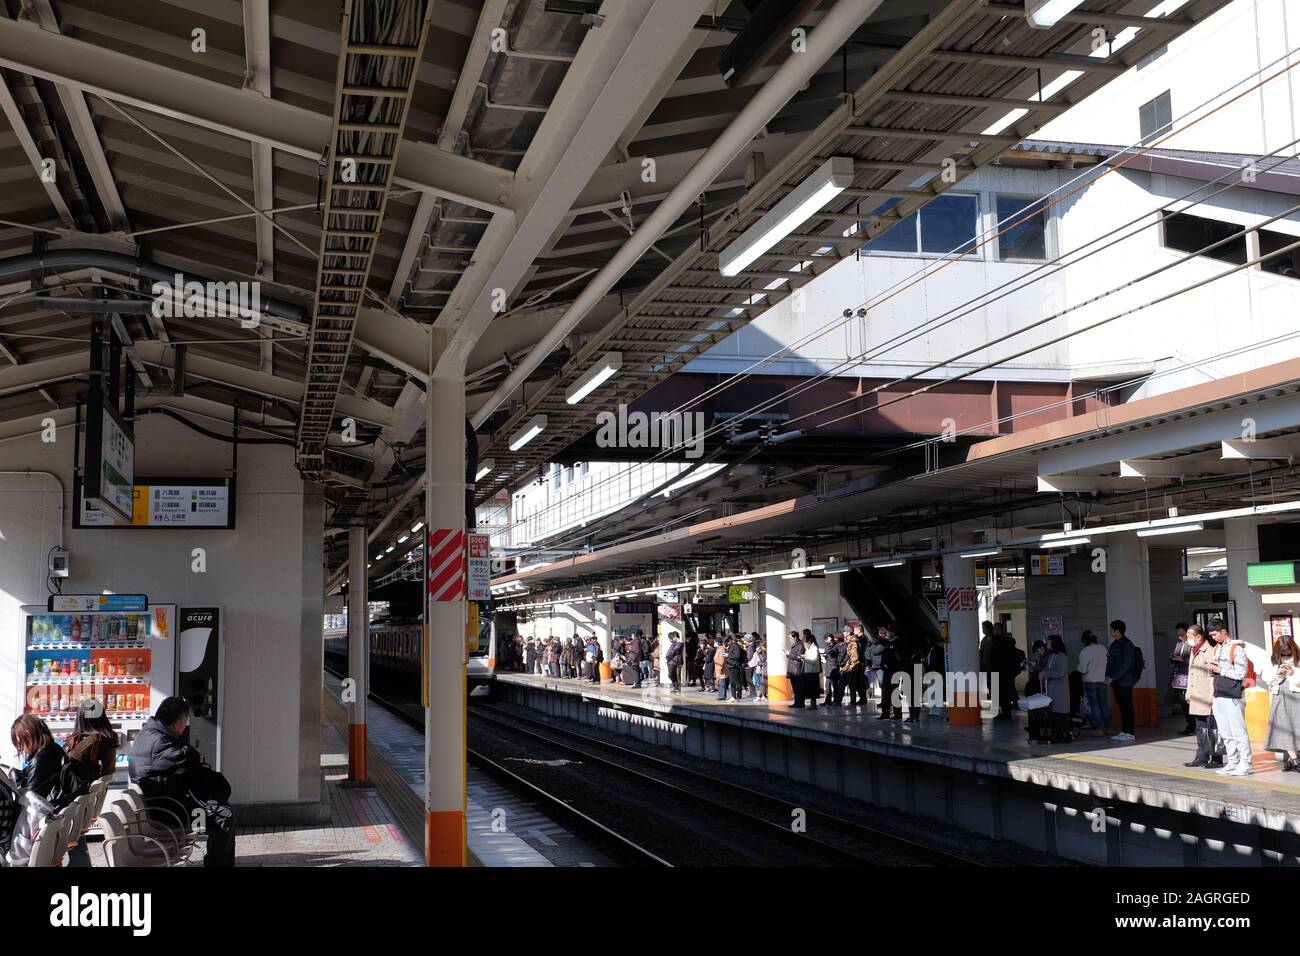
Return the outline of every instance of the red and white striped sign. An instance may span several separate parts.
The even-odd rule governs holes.
[[[434,601],[440,602],[457,600],[463,595],[465,579],[465,538],[463,530],[445,529],[429,529],[426,542],[428,592]]]
[[[945,589],[945,596],[946,608],[948,612],[963,611],[973,611],[978,609],[978,594],[976,588],[970,587],[950,587]]]

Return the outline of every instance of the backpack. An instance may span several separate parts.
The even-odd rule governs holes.
[[[1145,669],[1146,663],[1141,648],[1134,644],[1133,651],[1132,668],[1133,682],[1135,686],[1140,680],[1141,676]]]
[[[98,740],[92,752],[93,762],[65,759],[58,774],[58,783],[49,796],[49,802],[57,809],[64,809],[75,799],[88,793],[92,784],[100,775],[100,769],[97,758],[98,750]]]

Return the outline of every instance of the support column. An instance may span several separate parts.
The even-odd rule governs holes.
[[[766,639],[768,670],[768,692],[771,703],[793,703],[793,690],[787,671],[786,653],[789,647],[788,605],[789,597],[788,582],[776,575],[765,579],[763,600],[764,632]]]
[[[1106,535],[1105,587],[1108,620],[1119,619],[1125,622],[1127,636],[1142,653],[1146,661],[1146,668],[1134,691],[1135,723],[1141,726],[1159,726],[1159,720],[1155,682],[1155,660],[1148,553],[1146,542],[1131,531]]]
[[[466,799],[466,629],[467,609],[464,580],[466,503],[465,396],[463,359],[440,363],[446,331],[431,329],[430,377],[426,401],[426,636],[428,707],[426,711],[426,806],[425,859],[428,866],[464,866],[467,862]]]
[[[950,723],[954,725],[979,725],[981,720],[981,697],[979,660],[980,614],[978,607],[967,611],[948,609],[947,656],[950,673],[945,676],[945,689]],[[942,556],[942,575],[945,588],[974,588],[976,584],[976,568],[973,560],[962,558],[957,552]],[[990,685],[988,692],[995,704],[997,699],[997,689]]]
[[[613,678],[612,667],[610,663],[611,655],[613,602],[597,601],[594,605],[593,621],[597,640],[600,648],[602,660],[599,666],[600,680],[604,682],[611,682]]]
[[[1247,581],[1247,564],[1259,562],[1258,531],[1261,520],[1257,518],[1235,518],[1224,521],[1229,597],[1235,604],[1235,636],[1243,640],[1257,674],[1261,673],[1265,661],[1272,652],[1271,636],[1261,594],[1251,589]],[[1270,706],[1270,696],[1266,688],[1254,687],[1245,691],[1247,729],[1251,741],[1263,742],[1267,736]]]
[[[348,622],[349,676],[352,681],[353,698],[348,705],[348,780],[363,783],[367,778],[366,762],[368,678],[369,674],[367,551],[367,532],[363,523],[350,526],[348,534],[349,558],[349,577],[347,618]]]

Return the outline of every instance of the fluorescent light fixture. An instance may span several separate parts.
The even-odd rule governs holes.
[[[375,561],[379,561],[383,559],[384,555],[382,553],[380,554],[375,556]]]
[[[612,376],[622,367],[622,353],[610,351],[606,353],[574,382],[566,391],[565,395],[567,404],[573,405],[578,403]]]
[[[719,589],[723,587],[723,584],[720,582],[705,582],[701,584],[701,588],[706,589]]]
[[[1054,27],[1064,16],[1072,11],[1081,4],[1084,0],[1026,0],[1026,15],[1031,26],[1036,28],[1043,29]]]
[[[409,534],[403,534],[397,539],[397,543],[405,543],[409,538]]]
[[[479,465],[475,478],[476,481],[481,480],[495,469],[496,464],[494,458],[485,458]]]
[[[733,583],[742,584],[747,584],[752,583],[752,579],[747,577],[743,578],[738,578],[733,580]]]
[[[960,553],[960,557],[973,559],[981,557],[997,555],[1002,552],[1002,547],[993,547],[982,549],[969,551]]]
[[[1140,537],[1146,537],[1169,534],[1176,534],[1201,531],[1205,528],[1203,522],[1192,522],[1183,524],[1178,524],[1139,530],[1135,533]]]
[[[1072,538],[1064,538],[1048,541],[1041,542],[1040,546],[1044,548],[1065,548],[1090,543],[1090,538],[1086,537],[1076,537]]]
[[[837,156],[830,158],[720,253],[720,270],[723,276],[735,276],[811,216],[817,212],[853,182],[853,158]]]
[[[849,566],[846,564],[839,566],[832,566],[826,568],[825,575],[835,574],[844,573],[849,570]]]
[[[414,533],[418,532],[424,525],[423,521],[419,521],[410,528],[411,532]]]
[[[385,550],[386,554],[394,551],[396,546],[390,544]]]
[[[877,568],[899,567],[905,565],[905,560],[901,558],[891,558],[872,562],[872,567]]]
[[[517,451],[531,441],[547,427],[547,417],[544,413],[535,416],[511,437],[508,448],[512,451]]]

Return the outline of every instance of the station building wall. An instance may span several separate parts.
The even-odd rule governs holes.
[[[43,443],[37,434],[0,443],[0,470],[39,469],[56,473],[64,484],[64,545],[70,553],[71,576],[64,581],[64,593],[146,593],[155,602],[222,607],[225,637],[222,769],[232,783],[235,804],[319,804],[320,796],[323,553],[323,500],[319,487],[303,481],[295,469],[292,447],[248,444],[239,449],[235,530],[72,529],[73,428],[60,428],[54,443]],[[47,553],[59,542],[60,504],[58,489],[48,476],[0,474],[0,713],[7,721],[21,711],[21,605],[45,603]],[[231,445],[200,436],[162,415],[142,417],[136,424],[136,475],[164,477],[211,477],[225,475],[231,463]],[[205,548],[206,572],[192,571],[192,548]],[[6,732],[0,750],[10,751]]]

